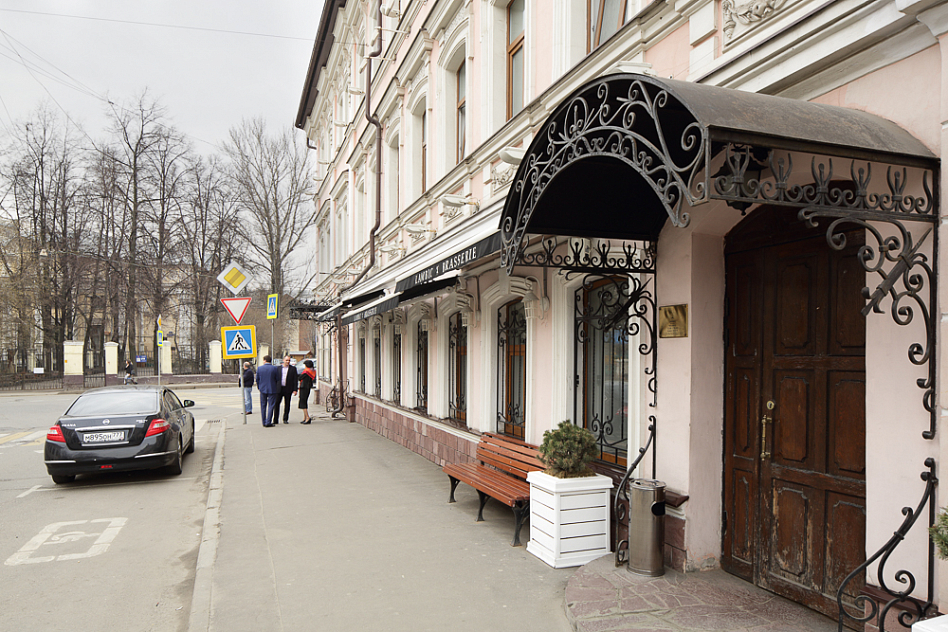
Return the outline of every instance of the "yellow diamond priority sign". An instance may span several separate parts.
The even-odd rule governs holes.
[[[249,272],[237,263],[232,262],[218,275],[217,280],[235,296],[251,281],[251,276]]]

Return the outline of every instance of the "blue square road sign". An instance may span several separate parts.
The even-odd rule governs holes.
[[[241,326],[221,327],[222,353],[224,359],[251,359],[255,357],[256,353],[256,342],[255,327],[251,325]]]

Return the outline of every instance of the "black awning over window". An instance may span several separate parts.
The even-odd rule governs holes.
[[[399,294],[417,286],[428,284],[446,273],[462,268],[470,263],[499,251],[501,244],[501,232],[497,232],[465,248],[459,250],[453,254],[397,282],[395,290]]]

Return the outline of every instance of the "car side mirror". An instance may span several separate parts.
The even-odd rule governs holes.
[[[191,407],[195,406],[195,402],[192,400],[185,399],[184,401],[183,399],[183,407],[188,408],[186,407]]]

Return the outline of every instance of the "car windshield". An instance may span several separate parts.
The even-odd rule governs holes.
[[[66,412],[66,416],[74,417],[108,415],[126,415],[152,413],[158,409],[157,400],[157,393],[153,391],[115,391],[109,392],[90,393],[80,396]]]

